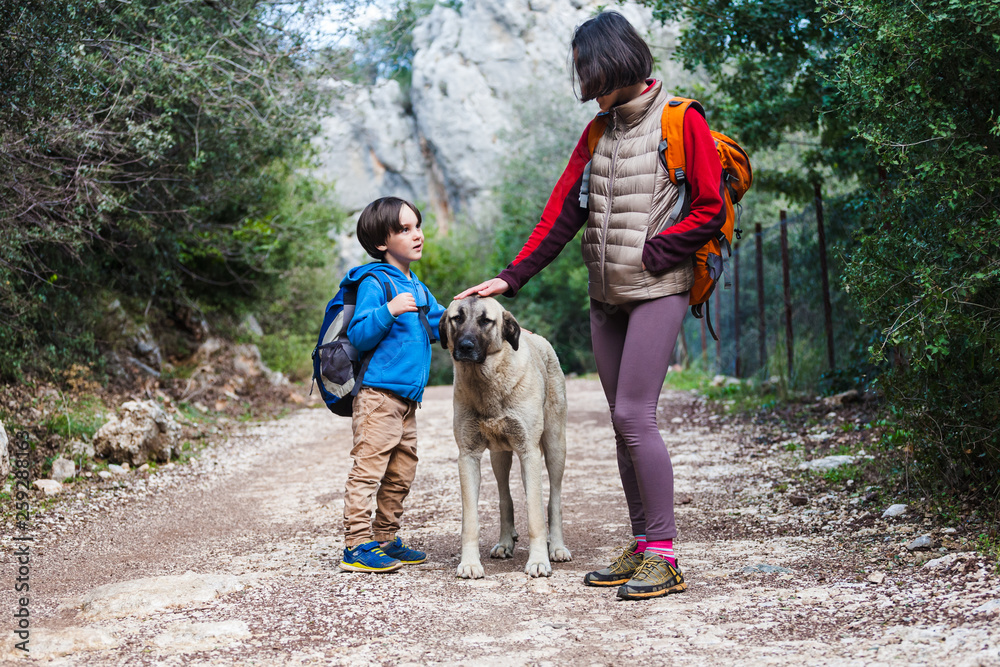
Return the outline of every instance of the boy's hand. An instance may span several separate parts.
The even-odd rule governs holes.
[[[392,299],[387,305],[390,313],[394,318],[404,313],[411,312],[416,312],[418,309],[416,305],[414,295],[408,292],[402,292]]]
[[[504,294],[509,288],[508,283],[501,279],[495,278],[484,282],[474,287],[469,288],[454,297],[454,300],[461,300],[475,293],[482,297],[487,297],[496,294]]]

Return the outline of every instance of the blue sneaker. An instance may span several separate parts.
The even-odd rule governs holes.
[[[403,564],[417,564],[426,561],[426,553],[412,549],[404,545],[398,536],[392,542],[388,542],[381,546],[382,551],[388,556],[397,559]]]
[[[339,565],[342,570],[349,571],[376,572],[384,573],[399,569],[403,564],[400,560],[390,557],[384,553],[376,541],[370,541],[350,549],[345,548],[343,558]]]

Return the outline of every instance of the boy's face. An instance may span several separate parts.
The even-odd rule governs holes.
[[[400,223],[403,228],[400,232],[392,232],[384,244],[377,248],[385,252],[385,258],[388,263],[404,270],[408,269],[410,263],[419,260],[422,255],[424,236],[416,215],[409,207],[404,205],[400,210]]]

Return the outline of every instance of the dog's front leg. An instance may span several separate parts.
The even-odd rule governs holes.
[[[529,556],[525,572],[533,577],[551,576],[551,567],[548,556],[546,523],[542,495],[541,471],[542,465],[541,452],[536,448],[531,451],[525,452],[519,456],[521,464],[523,485],[527,496],[526,500],[528,519],[529,547]]]
[[[462,531],[461,535],[462,551],[461,560],[457,570],[457,576],[463,578],[483,578],[485,573],[481,563],[479,552],[479,537],[478,505],[481,477],[481,452],[472,453],[461,451],[458,458],[462,504]]]
[[[493,558],[512,558],[514,551],[514,545],[518,536],[514,526],[514,511],[512,498],[509,485],[509,479],[513,456],[513,452],[508,450],[490,450],[490,460],[497,483],[499,494],[500,524],[500,536],[498,542],[492,549],[489,555]]]

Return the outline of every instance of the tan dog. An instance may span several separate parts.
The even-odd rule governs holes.
[[[509,476],[514,452],[518,455],[527,500],[529,551],[526,573],[534,577],[551,575],[550,561],[570,561],[572,555],[563,542],[561,506],[561,484],[565,461],[565,431],[566,415],[565,380],[553,348],[543,337],[521,330],[514,317],[492,298],[471,297],[451,303],[439,324],[441,345],[450,351],[454,362],[454,431],[459,450],[459,466],[462,500],[462,556],[456,575],[463,578],[482,578],[484,573],[479,554],[478,502],[481,476],[480,462],[486,448],[499,486],[501,528],[499,541],[490,552],[492,558],[511,558],[516,538]],[[548,535],[543,507],[541,475],[543,456],[549,479]]]

